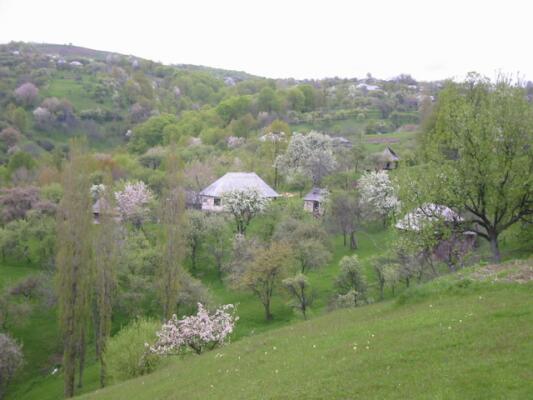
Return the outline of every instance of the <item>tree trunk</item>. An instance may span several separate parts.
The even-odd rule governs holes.
[[[499,246],[498,238],[498,234],[494,232],[489,233],[491,251],[492,253],[492,259],[494,263],[499,264],[501,260],[501,256]]]
[[[74,396],[75,374],[75,366],[76,358],[75,345],[72,344],[73,339],[73,335],[69,335],[66,339],[63,364],[64,370],[64,397],[69,398]]]
[[[343,231],[343,244],[346,248],[347,242],[347,235],[346,231]]]
[[[83,374],[84,370],[85,354],[86,350],[85,345],[85,331],[82,331],[81,338],[79,345],[79,361],[78,382],[78,388],[82,388],[83,384]]]
[[[268,301],[264,303],[265,315],[265,317],[267,321],[271,321],[273,318],[273,316],[270,309],[270,301]]]
[[[355,231],[351,231],[350,234],[350,249],[355,250],[358,248],[358,247],[355,235]]]

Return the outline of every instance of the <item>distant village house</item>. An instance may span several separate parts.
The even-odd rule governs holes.
[[[257,190],[263,196],[267,198],[274,199],[281,196],[267,184],[255,173],[230,172],[224,175],[199,193],[201,204],[201,209],[206,211],[219,212],[223,211],[223,196],[225,193],[237,190]]]
[[[324,207],[328,192],[326,189],[317,188],[315,187],[303,198],[304,204],[304,209],[305,211],[313,213],[313,215],[318,216],[323,215],[326,207]]]

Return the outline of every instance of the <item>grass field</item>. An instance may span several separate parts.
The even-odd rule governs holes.
[[[311,320],[246,338],[221,349],[198,356],[189,356],[171,361],[169,365],[152,374],[95,392],[83,398],[100,400],[107,399],[327,399],[337,398],[390,399],[525,399],[533,393],[533,305],[531,284],[509,284],[471,281],[457,276],[446,277],[404,293],[399,301],[389,301],[355,309],[338,311]]]

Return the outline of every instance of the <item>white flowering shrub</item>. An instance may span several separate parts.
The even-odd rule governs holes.
[[[104,184],[93,184],[90,189],[91,197],[93,198],[93,202],[94,201],[100,198],[104,195],[105,191],[106,188]]]
[[[252,189],[245,190],[234,190],[224,193],[222,200],[224,210],[232,214],[235,219],[238,234],[244,234],[248,225],[253,217],[265,211],[270,202],[270,200],[260,194],[258,190]]]
[[[400,203],[396,195],[395,189],[386,171],[380,171],[376,172],[365,172],[358,182],[358,185],[363,205],[369,213],[384,219],[385,221],[396,213],[400,207]]]
[[[139,181],[137,182],[127,182],[123,190],[115,192],[115,197],[120,215],[123,220],[132,222],[135,226],[140,226],[148,216],[148,205],[153,199],[153,194],[143,181]]]
[[[154,345],[150,347],[150,352],[160,355],[169,355],[178,354],[189,349],[200,355],[205,350],[210,350],[225,343],[232,332],[238,318],[235,314],[235,309],[233,305],[229,304],[222,306],[210,314],[206,308],[199,302],[197,315],[187,316],[180,320],[174,315],[167,323],[163,324],[161,329],[157,334],[158,339]]]

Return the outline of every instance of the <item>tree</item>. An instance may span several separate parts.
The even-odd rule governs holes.
[[[312,177],[313,185],[319,186],[323,177],[329,174],[335,169],[337,164],[333,153],[333,149],[330,137],[321,133],[312,131],[306,135],[298,133],[293,134],[285,154],[278,156],[276,162],[280,169],[289,175],[300,173]]]
[[[196,315],[189,316],[179,320],[175,314],[161,328],[157,335],[158,339],[154,345],[150,347],[150,351],[158,355],[174,355],[184,351],[190,349],[199,355],[206,350],[211,350],[218,346],[222,346],[227,341],[229,336],[234,330],[235,323],[238,319],[234,311],[235,307],[231,304],[223,305],[211,313],[200,303],[198,303],[198,311]]]
[[[280,284],[282,280],[287,274],[292,264],[292,257],[290,249],[287,245],[273,241],[268,248],[259,248],[254,252],[252,261],[250,262],[241,278],[240,282],[241,286],[251,291],[261,302],[264,308],[266,321],[273,320],[271,309],[271,302],[275,287]]]
[[[58,230],[57,271],[59,314],[60,325],[63,339],[64,395],[71,398],[74,394],[74,389],[76,366],[76,360],[80,361],[80,379],[84,358],[86,334],[90,312],[89,308],[92,285],[91,238],[92,218],[91,211],[90,186],[87,157],[83,152],[83,144],[78,142],[71,142],[70,162],[64,170],[63,179],[64,194],[60,204],[58,215]]]
[[[96,354],[100,364],[100,386],[105,387],[107,379],[107,367],[104,355],[107,343],[111,330],[112,304],[113,304],[116,286],[116,264],[118,259],[117,248],[117,243],[119,240],[117,227],[112,214],[113,206],[113,200],[110,189],[104,191],[99,198],[104,200],[103,204],[108,204],[107,209],[102,207],[98,220],[98,224],[94,224],[93,249],[93,257],[95,276],[93,308]],[[107,187],[112,186],[108,183]]]
[[[348,234],[350,239],[350,248],[354,250],[357,248],[356,232],[360,225],[362,216],[362,209],[357,194],[353,192],[340,191],[332,194],[327,214],[329,222],[333,227],[336,230],[340,231],[343,235],[344,246],[347,246],[347,240]]]
[[[228,226],[228,221],[221,215],[211,215],[207,220],[206,242],[207,244],[208,253],[213,259],[214,263],[219,279],[222,278],[222,274],[224,269],[224,266],[231,253],[231,236],[232,238],[231,230]]]
[[[374,171],[364,173],[358,182],[358,186],[361,197],[361,202],[367,214],[371,216],[375,216],[383,220],[384,226],[391,216],[393,217],[399,208],[400,204],[396,194],[395,188],[392,184],[386,171]]]
[[[193,273],[196,272],[198,253],[201,249],[206,237],[206,232],[208,228],[208,223],[206,215],[204,212],[197,210],[190,210],[187,214],[187,232],[186,236],[189,247],[191,260],[191,268]]]
[[[307,319],[307,312],[312,303],[313,298],[312,293],[309,293],[310,289],[309,281],[306,276],[301,273],[293,277],[284,279],[282,282],[285,288],[294,300],[292,304],[293,307],[301,312],[304,318]]]
[[[5,127],[0,133],[0,140],[1,140],[5,143],[8,148],[13,146],[17,144],[21,138],[22,136],[18,130],[12,127]]]
[[[435,121],[425,132],[421,139],[423,153],[426,164],[408,174],[405,179],[407,187],[404,193],[407,201],[422,203],[427,202],[447,205],[465,213],[469,228],[490,243],[494,263],[500,261],[499,238],[502,232],[521,221],[530,220],[533,213],[533,119],[533,111],[525,96],[524,88],[500,77],[495,84],[477,75],[470,75],[465,83],[448,83],[439,96],[435,111]]]
[[[115,193],[115,198],[119,213],[124,221],[129,221],[136,227],[140,227],[147,217],[149,210],[147,206],[153,199],[153,194],[143,181],[139,181],[137,182],[127,182],[124,187],[124,189]]]
[[[366,299],[367,284],[363,272],[362,267],[356,254],[352,256],[344,256],[339,263],[341,270],[335,282],[335,286],[341,295],[352,294],[353,296],[353,306],[356,306]]]
[[[271,87],[265,86],[259,93],[257,103],[259,111],[274,112],[279,112],[281,107],[280,99],[278,97],[276,92]]]
[[[24,106],[30,106],[36,103],[39,92],[38,88],[32,83],[26,82],[18,87],[14,92],[15,97],[18,102]]]
[[[164,144],[165,139],[164,130],[170,125],[176,124],[178,120],[176,116],[169,114],[161,114],[150,118],[146,121],[135,128],[130,142],[129,147],[133,152],[141,154],[150,148],[153,147]]]
[[[264,212],[269,203],[269,199],[261,195],[258,190],[252,189],[239,190],[237,189],[226,192],[222,197],[222,203],[225,210],[233,215],[235,220],[237,232],[239,234],[244,234],[251,220],[257,215]]]
[[[300,270],[303,275],[310,270],[319,268],[327,264],[331,258],[331,254],[321,241],[314,239],[303,239],[295,243],[294,247],[294,256],[300,265]]]
[[[23,355],[21,346],[13,339],[8,335],[0,332],[0,399],[2,399],[9,384],[17,372],[23,366]]]
[[[329,239],[327,233],[319,222],[315,219],[307,220],[300,220],[289,217],[282,220],[277,226],[273,236],[274,240],[288,244],[294,250],[294,258],[299,265],[302,274],[310,270],[319,268],[327,264],[331,258],[331,253],[329,249]]]
[[[183,231],[185,226],[184,216],[185,204],[185,196],[181,186],[181,177],[178,160],[175,154],[175,148],[172,146],[165,164],[166,170],[166,185],[162,195],[161,204],[161,224],[163,228],[162,248],[161,250],[162,258],[159,273],[159,295],[163,313],[163,317],[168,320],[175,313],[177,296],[179,288],[180,275],[183,273],[181,270],[184,257],[185,236]]]
[[[1,219],[4,224],[17,219],[26,218],[29,211],[36,207],[40,201],[39,190],[37,187],[31,186],[21,187],[17,186],[17,187],[2,189],[0,193]]]

